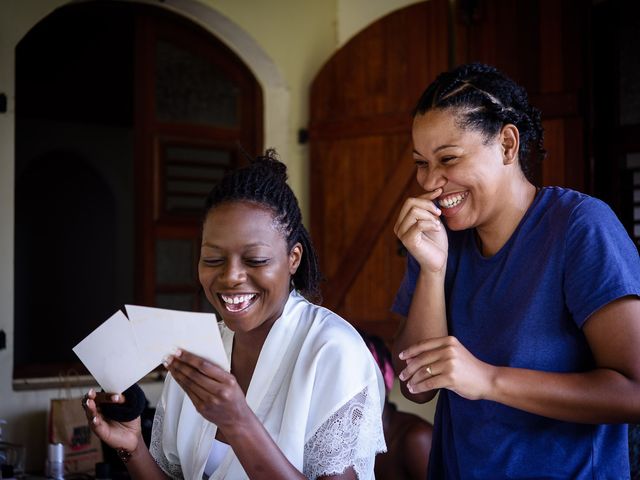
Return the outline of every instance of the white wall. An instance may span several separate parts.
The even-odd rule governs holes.
[[[297,131],[308,124],[308,96],[310,83],[321,67],[340,46],[366,25],[393,10],[415,2],[404,0],[200,0],[166,0],[152,3],[175,11],[196,21],[214,33],[234,50],[250,66],[263,88],[265,103],[265,147],[276,147],[289,167],[292,187],[298,196],[304,213],[308,212],[308,146],[297,144]],[[0,351],[0,417],[9,420],[5,438],[27,445],[27,468],[41,470],[45,452],[46,416],[50,398],[65,394],[58,390],[13,391],[12,383],[13,349],[14,129],[14,79],[15,47],[22,37],[40,20],[68,1],[62,0],[1,0],[0,5],[0,91],[8,98],[8,112],[0,114],[0,330],[6,331],[7,348]],[[401,399],[396,387],[390,398],[402,409],[414,411],[428,419],[432,419],[432,408],[423,406],[411,405]],[[154,404],[159,394],[160,384],[147,384],[143,387]],[[72,392],[79,396],[82,392],[77,389]],[[33,299],[37,302],[37,292],[33,292]]]

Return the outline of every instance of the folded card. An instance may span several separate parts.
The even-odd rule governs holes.
[[[125,305],[127,316],[119,310],[72,349],[103,389],[109,392],[120,393],[149,373],[178,348],[194,353],[229,371],[229,366],[222,342],[215,315],[204,313],[179,311],[131,305]]]

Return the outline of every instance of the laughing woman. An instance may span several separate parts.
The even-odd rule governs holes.
[[[394,230],[410,253],[407,272],[392,308],[406,318],[395,341],[398,370],[405,396],[421,403],[429,400],[439,392],[428,478],[464,479],[515,478],[611,479],[630,478],[626,423],[640,421],[640,260],[633,242],[606,203],[562,187],[536,188],[530,179],[531,163],[544,155],[539,111],[529,105],[525,91],[494,68],[472,63],[440,75],[421,97],[416,108],[412,131],[417,178],[425,193],[404,203]]]
[[[186,351],[178,352],[166,362],[169,373],[156,412],[149,451],[142,440],[139,421],[116,423],[101,415],[99,406],[104,397],[91,392],[86,408],[93,429],[100,438],[129,457],[127,467],[133,478],[238,479],[372,479],[375,455],[385,449],[381,418],[384,384],[375,363],[356,330],[337,315],[308,301],[303,295],[312,297],[317,293],[319,276],[315,253],[301,219],[298,203],[286,180],[286,167],[268,150],[267,155],[226,176],[207,197],[198,275],[206,296],[222,318],[221,333],[231,366],[231,373]]]

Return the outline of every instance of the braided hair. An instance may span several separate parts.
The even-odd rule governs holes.
[[[276,224],[283,234],[289,251],[299,242],[302,246],[302,255],[300,264],[293,276],[294,287],[309,299],[319,299],[319,284],[321,276],[317,256],[309,235],[302,222],[302,216],[297,199],[287,182],[287,166],[279,161],[275,149],[268,149],[264,155],[251,159],[249,165],[233,171],[226,175],[210,192],[205,202],[205,216],[215,207],[226,202],[244,201],[258,204],[272,211]]]
[[[412,115],[424,114],[431,109],[454,109],[457,123],[460,128],[468,128],[481,132],[484,136],[487,142],[496,136],[504,125],[511,124],[516,126],[520,134],[519,159],[520,167],[528,180],[532,182],[532,169],[546,157],[546,152],[543,146],[543,130],[540,111],[529,104],[527,93],[524,88],[493,67],[478,62],[459,66],[447,72],[441,73],[427,88],[421,96]]]

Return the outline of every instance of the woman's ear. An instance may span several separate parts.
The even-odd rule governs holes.
[[[517,161],[518,157],[519,143],[519,132],[516,126],[512,124],[506,124],[502,129],[500,133],[500,140],[503,151],[503,161],[505,165],[512,164]]]
[[[301,262],[302,255],[303,251],[303,247],[300,243],[296,243],[292,248],[289,254],[289,271],[291,275],[294,275]]]

